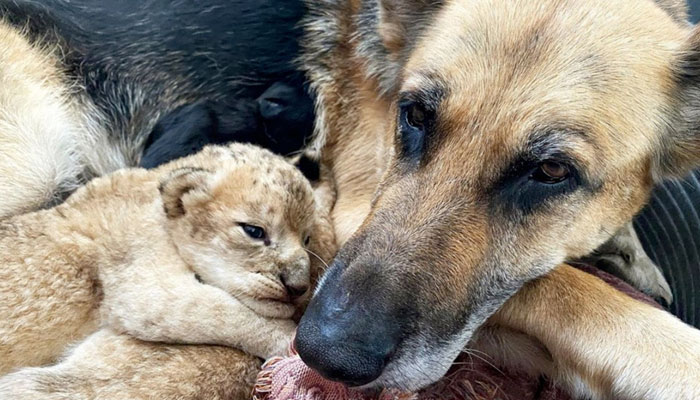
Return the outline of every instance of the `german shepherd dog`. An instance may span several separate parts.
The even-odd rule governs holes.
[[[700,164],[700,33],[686,22],[685,4],[679,0],[310,0],[303,60],[317,97],[317,136],[322,162],[330,168],[339,192],[333,215],[342,248],[318,288],[300,324],[295,343],[303,360],[326,377],[356,386],[416,389],[440,379],[467,343],[486,350],[502,363],[527,366],[533,373],[547,373],[580,397],[630,399],[700,399],[700,332],[667,313],[623,295],[600,280],[564,263],[591,252],[633,217],[646,202],[654,184],[665,178],[681,176]]]

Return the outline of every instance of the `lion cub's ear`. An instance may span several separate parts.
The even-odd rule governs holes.
[[[188,207],[210,199],[209,188],[209,182],[213,174],[212,172],[204,169],[187,167],[173,170],[166,178],[162,180],[159,189],[161,193],[165,211],[168,218],[177,218],[186,214]]]

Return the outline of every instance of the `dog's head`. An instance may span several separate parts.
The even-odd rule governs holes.
[[[203,282],[222,288],[262,315],[278,318],[290,318],[294,312],[296,304],[303,300],[310,286],[310,259],[307,251],[316,222],[320,217],[311,185],[296,167],[281,157],[256,147],[238,144],[227,147],[207,147],[202,154],[218,150],[231,156],[209,165],[212,169],[193,167],[176,168],[165,176],[160,186],[170,234],[180,254]],[[188,163],[186,159],[175,163]]]
[[[561,0],[533,1],[457,0],[441,2],[411,1],[396,8],[387,0],[377,9],[378,33],[392,58],[401,64],[395,82],[381,81],[392,97],[391,134],[394,138],[394,152],[363,226],[342,249],[316,293],[300,325],[296,344],[303,359],[328,377],[356,385],[385,385],[416,389],[441,377],[478,327],[527,281],[542,275],[565,260],[583,256],[605,241],[643,206],[655,181],[664,176],[686,172],[700,157],[698,73],[700,35],[692,34],[653,1],[626,2]]]

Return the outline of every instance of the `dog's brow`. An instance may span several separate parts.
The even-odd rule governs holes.
[[[403,99],[421,102],[427,109],[436,110],[441,102],[446,97],[447,91],[447,87],[442,80],[430,74],[421,74],[416,77],[412,78],[408,89],[403,91],[398,98]]]
[[[594,148],[597,147],[595,143],[585,130],[566,128],[537,129],[530,137],[527,146],[530,153],[545,156],[548,154],[559,152],[566,152],[580,145],[582,142]]]

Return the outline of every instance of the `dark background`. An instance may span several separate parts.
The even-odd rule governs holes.
[[[696,171],[684,180],[676,181],[669,181],[656,188],[649,204],[635,220],[636,230],[643,245],[650,257],[662,268],[674,294],[674,300],[670,307],[671,311],[685,321],[700,328],[700,169]],[[690,19],[694,24],[700,21],[700,0],[689,0],[691,14]]]
[[[691,13],[691,20],[693,23],[697,23],[700,18],[700,0],[689,0],[688,3],[690,5]]]

